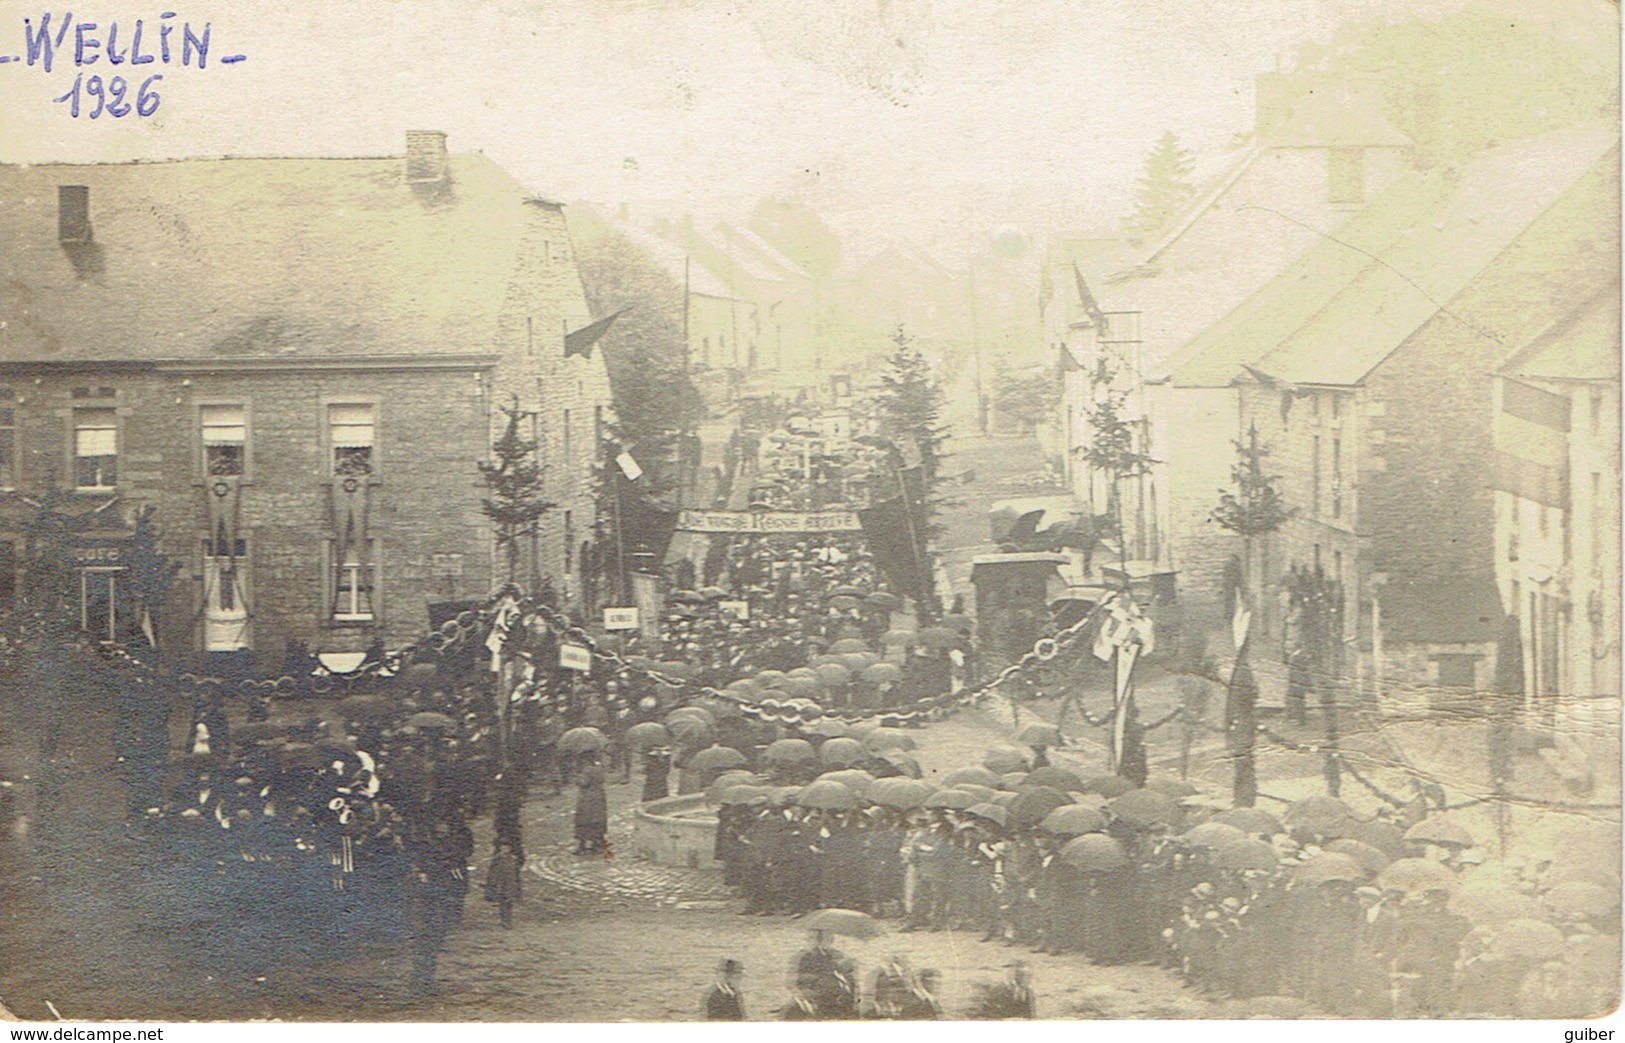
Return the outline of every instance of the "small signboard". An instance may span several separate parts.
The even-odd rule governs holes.
[[[591,666],[591,654],[588,648],[578,645],[561,643],[559,647],[559,664],[561,668],[575,670],[585,674],[590,672]]]
[[[603,611],[603,625],[605,630],[611,631],[637,630],[640,625],[638,607],[605,607]]]
[[[725,600],[718,602],[718,610],[724,616],[731,616],[739,620],[748,620],[750,617],[749,602],[744,600]]]

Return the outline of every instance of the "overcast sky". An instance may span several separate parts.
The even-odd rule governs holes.
[[[1439,15],[1468,0],[798,0],[780,2],[580,0],[463,3],[374,0],[237,0],[232,4],[175,3],[178,20],[212,23],[209,69],[143,66],[164,73],[161,108],[152,118],[71,119],[56,98],[74,84],[71,54],[49,75],[20,63],[0,64],[0,159],[78,161],[206,155],[371,155],[400,153],[406,128],[445,129],[454,151],[484,151],[532,189],[554,199],[646,202],[704,213],[737,212],[762,194],[790,195],[812,205],[855,241],[900,236],[934,249],[950,264],[1006,222],[1041,236],[1045,225],[1079,227],[1123,212],[1143,155],[1165,128],[1177,132],[1210,170],[1223,160],[1226,144],[1252,121],[1252,77],[1306,39],[1328,37],[1344,19]],[[120,16],[125,40],[137,16],[147,20],[147,50],[160,6],[105,0],[55,9],[102,25]],[[38,18],[44,7],[0,0],[0,54],[23,54],[23,17]],[[1608,10],[1603,0],[1560,0],[1587,9]],[[1544,16],[1553,0],[1526,0]],[[105,61],[84,72],[114,73]]]

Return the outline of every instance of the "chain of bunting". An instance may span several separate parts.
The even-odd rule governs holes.
[[[824,717],[848,723],[873,720],[899,724],[937,718],[957,708],[978,702],[1006,683],[1075,644],[1117,597],[1111,594],[1083,618],[1057,634],[1039,639],[1029,651],[988,681],[969,689],[920,700],[910,707],[850,712],[823,707],[809,700],[752,699],[736,691],[711,687],[632,663],[612,650],[603,648],[569,616],[530,598],[521,599],[515,630],[541,623],[551,634],[587,648],[592,656],[621,676],[638,675],[666,687],[734,703],[745,715],[776,723],[807,724]],[[498,608],[511,594],[499,592],[478,608],[467,610],[422,637],[376,660],[364,662],[351,672],[299,678],[291,675],[234,682],[192,672],[168,672],[119,648],[113,654],[144,672],[167,676],[170,680],[200,688],[213,687],[250,697],[294,694],[302,690],[322,696],[357,681],[398,675],[422,651],[442,656],[487,633]],[[1099,726],[1109,722],[1115,711],[1098,720],[1083,712],[1088,723]]]

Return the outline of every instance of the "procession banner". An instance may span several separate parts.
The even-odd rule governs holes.
[[[590,672],[592,656],[590,650],[583,646],[571,644],[559,644],[559,664],[560,668],[575,670],[584,674]]]
[[[680,531],[704,533],[802,533],[862,531],[856,511],[713,511],[685,510],[680,513],[677,527]]]
[[[659,640],[661,636],[659,621],[664,608],[659,578],[649,573],[635,572],[631,576],[631,585],[633,598],[638,608],[640,633],[645,640],[654,641]]]
[[[639,609],[635,607],[605,607],[603,611],[603,626],[606,631],[614,631],[635,630],[639,628]]]

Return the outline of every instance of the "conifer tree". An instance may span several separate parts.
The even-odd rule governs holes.
[[[1147,155],[1143,175],[1137,180],[1136,211],[1125,222],[1125,233],[1135,241],[1147,240],[1163,229],[1195,195],[1196,190],[1192,178],[1195,166],[1193,154],[1182,146],[1172,131],[1167,131]]]
[[[497,547],[505,556],[507,564],[507,582],[516,583],[520,552],[523,542],[538,535],[540,519],[557,504],[543,500],[543,467],[534,459],[539,442],[521,436],[521,424],[536,414],[520,409],[516,395],[511,404],[500,408],[508,420],[504,432],[492,447],[496,462],[479,462],[479,471],[491,495],[481,501],[482,512],[493,522]]]

